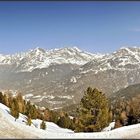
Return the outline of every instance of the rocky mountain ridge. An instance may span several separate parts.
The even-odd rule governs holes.
[[[27,71],[31,72],[33,70],[37,68],[41,69],[42,68],[46,68],[50,66],[50,65],[61,64],[73,64],[82,65],[95,58],[98,58],[104,56],[100,54],[98,54],[98,55],[82,51],[76,47],[71,47],[73,48],[68,47],[66,48],[54,49],[46,51],[48,50],[46,50],[41,48],[37,48],[27,51],[29,52],[24,52],[12,55],[0,55],[0,65],[10,65],[15,67],[15,71],[18,72],[23,72]]]

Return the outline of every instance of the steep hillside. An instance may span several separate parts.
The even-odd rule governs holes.
[[[132,98],[136,96],[140,96],[140,84],[134,84],[136,85],[131,85],[125,88],[121,89],[120,90],[116,92],[111,96],[110,97],[112,100],[118,98],[132,99]]]

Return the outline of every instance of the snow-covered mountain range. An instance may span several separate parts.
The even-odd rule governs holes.
[[[27,52],[22,52],[18,54],[10,55],[6,55],[0,54],[0,65],[12,65],[16,66],[17,69],[20,69],[20,73],[22,71],[31,71],[37,68],[41,69],[42,68],[46,68],[50,66],[50,65],[61,64],[72,64],[83,65],[89,62],[94,64],[96,63],[99,65],[95,68],[98,70],[115,69],[121,69],[129,67],[130,64],[135,66],[136,65],[140,63],[140,48],[136,47],[129,48],[125,47],[119,48],[121,49],[117,51],[110,54],[101,54],[99,53],[95,54],[83,51],[76,47],[71,47],[73,48],[67,47],[69,48],[64,48],[48,50],[45,50],[41,48],[37,48],[30,50]],[[93,72],[95,69],[94,67]]]
[[[37,68],[41,69],[42,68],[46,68],[50,66],[50,65],[61,64],[73,64],[82,65],[88,62],[93,59],[102,57],[104,55],[98,54],[99,55],[95,54],[89,53],[82,51],[76,47],[72,47],[74,48],[64,48],[49,50],[48,51],[41,48],[36,48],[23,53],[12,55],[5,55],[5,56],[1,54],[0,57],[0,65],[14,65],[20,72],[23,71],[31,71]]]
[[[20,90],[26,97],[30,99],[37,104],[48,107],[53,108],[60,108],[64,106],[79,102],[85,91],[88,86],[95,87],[104,92],[108,96],[114,93],[120,89],[128,86],[134,84],[140,83],[140,47],[123,47],[116,51],[112,53],[108,54],[94,54],[82,51],[76,47],[71,48],[69,47],[67,48],[63,48],[51,50],[46,50],[39,48],[34,49],[29,51],[18,54],[12,55],[0,55],[0,89],[3,90],[8,89],[15,90]]]

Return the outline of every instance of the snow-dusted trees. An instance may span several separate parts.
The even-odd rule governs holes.
[[[91,132],[100,131],[105,127],[108,125],[109,121],[109,112],[108,101],[104,94],[103,93],[98,91],[95,87],[95,89],[92,89],[90,86],[85,93],[82,99],[81,100],[80,105],[78,109],[78,120],[76,126],[75,131],[82,132]]]

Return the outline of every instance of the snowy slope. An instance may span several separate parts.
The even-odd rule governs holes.
[[[73,131],[66,129],[61,128],[59,127],[55,124],[50,122],[46,122],[47,126],[46,130],[39,129],[40,124],[41,120],[33,120],[33,124],[34,125],[30,126],[25,125],[25,116],[21,114],[20,115],[19,119],[15,122],[14,118],[9,114],[9,108],[2,104],[0,104],[0,123],[1,121],[0,130],[0,138],[55,138],[59,139],[59,138],[63,139],[74,138],[88,139],[99,138],[138,138],[140,135],[140,124],[133,125],[131,126],[127,126],[109,131],[107,129],[102,132],[90,133],[74,133]],[[111,126],[113,124],[112,122]]]
[[[0,126],[0,138],[45,138],[49,135],[51,135],[55,133],[56,132],[61,134],[62,133],[73,133],[73,131],[66,129],[61,128],[59,127],[55,124],[51,122],[46,122],[47,127],[47,131],[40,129],[39,128],[42,121],[38,119],[34,120],[32,120],[33,124],[30,126],[28,126],[25,124],[26,120],[26,116],[21,114],[20,113],[20,117],[15,121],[14,117],[9,114],[9,108],[4,105],[0,103],[0,122],[2,122]]]

